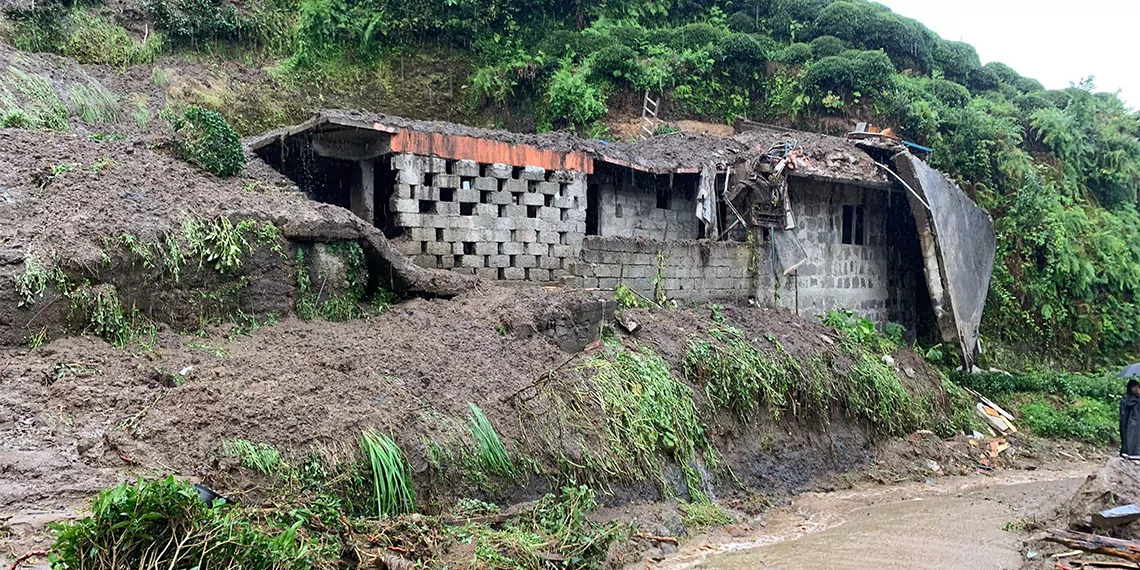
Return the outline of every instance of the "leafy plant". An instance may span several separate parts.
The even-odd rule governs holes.
[[[93,501],[90,515],[72,522],[54,523],[48,526],[55,532],[55,542],[49,553],[49,562],[53,568],[68,570],[127,567],[145,569],[195,567],[229,569],[301,569],[310,567],[310,546],[298,531],[304,521],[299,519],[284,527],[257,523],[243,511],[227,507],[211,509],[202,501],[195,487],[171,477],[151,481],[140,479],[133,483],[125,483],[99,493]]]
[[[480,465],[487,471],[503,477],[514,477],[517,473],[517,469],[513,461],[507,452],[493,426],[480,408],[473,403],[469,403],[470,411],[468,418],[470,432],[475,441]]]
[[[368,429],[361,436],[361,451],[370,469],[377,517],[414,511],[415,499],[411,472],[403,452],[390,437]]]
[[[176,146],[183,159],[193,163],[212,173],[223,177],[236,175],[244,168],[246,161],[241,141],[230,125],[220,113],[192,104],[182,116],[174,118],[172,126],[179,136]]]
[[[255,443],[245,439],[236,438],[224,441],[222,447],[224,453],[240,460],[243,466],[266,475],[273,475],[282,464],[281,453],[274,447],[264,443]]]

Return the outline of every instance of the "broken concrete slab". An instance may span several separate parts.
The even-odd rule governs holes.
[[[943,340],[959,345],[966,368],[972,366],[978,343],[979,327],[991,277],[996,253],[996,238],[992,217],[968,197],[965,192],[943,174],[908,152],[895,154],[893,161],[902,179],[909,187],[908,197],[917,224],[929,291]]]

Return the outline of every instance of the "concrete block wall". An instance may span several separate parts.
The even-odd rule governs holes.
[[[888,227],[889,200],[905,201],[906,197],[883,190],[793,179],[789,188],[796,224],[795,236],[806,250],[808,262],[798,268],[793,278],[784,278],[779,285],[781,305],[793,304],[798,313],[805,316],[821,315],[833,309],[846,309],[880,324],[896,322],[913,331],[915,325],[916,281],[913,268],[904,267],[898,250],[892,246],[892,239],[915,240],[912,228],[907,235],[888,236],[888,231],[903,232],[902,227]],[[844,205],[863,205],[865,245],[842,244],[843,209]]]
[[[694,175],[676,177],[673,188],[669,189],[668,209],[658,208],[656,184],[660,183],[651,175],[635,174],[632,180],[619,176],[597,174],[591,177],[591,181],[598,184],[599,214],[598,235],[614,237],[630,237],[660,240],[678,240],[695,239],[699,236],[700,222],[695,216],[696,204],[695,199],[699,177]]]
[[[571,275],[585,234],[586,206],[586,176],[581,172],[549,171],[536,167],[518,167],[502,164],[482,164],[467,160],[450,160],[402,153],[392,158],[392,168],[397,171],[396,184],[390,203],[396,225],[404,229],[404,235],[394,241],[399,249],[423,267],[447,269],[494,279],[550,281]]]
[[[704,240],[672,240],[665,242],[655,240],[590,236],[583,241],[578,271],[581,287],[611,289],[621,283],[650,298],[654,296],[656,276],[660,270],[660,287],[668,298],[689,301],[703,301],[717,299],[747,299],[755,294],[753,249],[748,243],[734,242],[715,242]]]

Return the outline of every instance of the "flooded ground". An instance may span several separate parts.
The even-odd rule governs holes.
[[[899,568],[918,569],[1010,569],[1022,567],[1023,521],[1069,498],[1097,464],[1075,463],[1050,470],[1000,472],[993,476],[948,477],[927,482],[826,493],[810,493],[797,498],[791,504],[768,513],[747,534],[731,527],[725,532],[695,540],[655,568],[678,570],[692,568],[727,570],[758,569],[815,570]]]

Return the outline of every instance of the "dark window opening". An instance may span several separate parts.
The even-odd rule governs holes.
[[[430,200],[419,200],[419,212],[422,214],[431,214],[436,213],[435,202]]]
[[[599,213],[600,195],[599,186],[595,184],[589,184],[587,187],[587,194],[586,217],[585,223],[586,229],[586,235],[599,235]],[[578,208],[578,202],[575,196],[574,203],[575,210]],[[563,210],[562,217],[564,222],[567,210]]]
[[[527,206],[527,218],[537,218],[538,210],[538,206]]]
[[[450,188],[440,188],[439,191],[440,201],[449,202],[454,201],[454,189]]]
[[[463,252],[466,255],[475,255],[475,242],[462,242]]]
[[[544,205],[547,207],[553,207],[553,204],[554,196],[549,194],[544,196]]]
[[[670,188],[658,186],[657,191],[657,199],[656,207],[659,209],[663,209],[667,210],[670,209],[671,192]]]
[[[480,191],[480,203],[486,204],[491,202],[492,200],[490,191]]]
[[[473,215],[474,213],[475,204],[467,202],[460,202],[460,215],[467,216]]]
[[[865,245],[864,218],[864,206],[843,205],[843,213],[841,237],[842,244],[853,245]]]
[[[435,174],[431,173],[424,173],[424,180],[423,185],[428,187],[432,187],[433,185]]]
[[[427,247],[428,242],[420,242],[421,248],[421,254],[428,254]]]
[[[618,204],[615,204],[615,217],[620,218],[624,217],[623,216],[622,211],[622,206],[619,202]]]
[[[501,217],[506,217],[506,206],[504,205],[499,205],[498,208],[498,217],[503,218]]]
[[[435,233],[437,242],[441,242],[445,241],[444,238],[444,230],[441,228],[436,228]]]
[[[455,268],[461,267],[462,261],[462,255],[453,255],[453,267],[457,267]]]
[[[568,232],[558,232],[559,238],[559,244],[564,245],[568,245]]]

